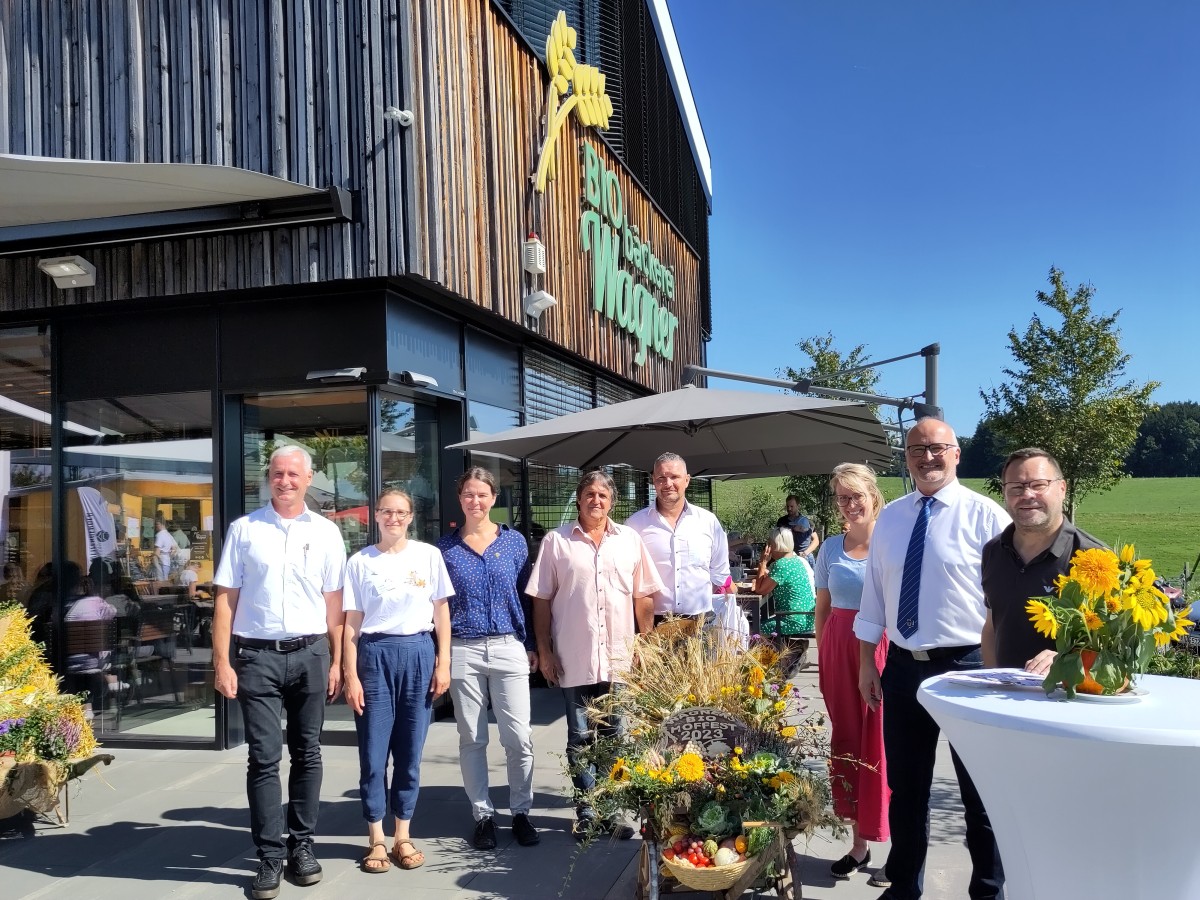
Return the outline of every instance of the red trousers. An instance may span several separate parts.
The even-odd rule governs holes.
[[[825,702],[831,725],[831,786],[834,810],[840,817],[857,822],[861,839],[876,842],[889,840],[888,811],[890,792],[887,783],[882,724],[883,708],[871,711],[861,697],[858,686],[859,654],[860,642],[852,631],[856,610],[833,608],[824,626],[818,649],[819,687]],[[877,646],[874,659],[877,670],[882,670],[887,656],[888,641],[886,635]]]

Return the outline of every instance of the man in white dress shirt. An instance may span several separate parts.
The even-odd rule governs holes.
[[[272,502],[232,523],[215,577],[216,593],[212,632],[215,687],[223,696],[240,701],[248,751],[247,788],[253,837],[261,863],[250,888],[253,900],[270,900],[278,895],[285,861],[294,884],[309,885],[321,881],[322,871],[312,849],[318,811],[322,772],[320,739],[326,699],[335,697],[341,688],[342,590],[346,553],[338,526],[306,506],[304,498],[313,476],[311,456],[302,448],[290,444],[272,453],[267,474]],[[281,812],[282,796],[279,770],[282,753],[281,719],[286,712],[290,766],[286,820]],[[231,642],[237,655],[232,665],[229,656]]]
[[[888,818],[893,843],[886,864],[869,883],[887,887],[880,900],[915,900],[921,896],[929,835],[929,801],[939,728],[915,697],[921,681],[948,671],[981,668],[980,637],[987,613],[981,585],[982,546],[1008,526],[1011,518],[997,503],[960,485],[955,475],[960,454],[954,431],[939,419],[923,418],[907,433],[906,461],[917,490],[891,503],[881,512],[873,534],[861,604],[853,629],[860,642],[860,692],[872,710],[884,702],[884,740],[891,800]],[[968,895],[977,900],[999,897],[1005,879],[987,812],[963,764],[951,749],[965,812],[967,845],[973,865]],[[881,679],[873,662],[874,649],[886,629],[891,644]]]
[[[728,539],[718,519],[709,511],[688,503],[685,496],[690,480],[685,461],[677,454],[670,452],[660,455],[654,464],[652,475],[656,493],[655,503],[632,514],[625,524],[639,533],[665,587],[654,596],[654,620],[657,626],[666,615],[704,619],[712,609],[712,594],[735,590],[730,584]]]

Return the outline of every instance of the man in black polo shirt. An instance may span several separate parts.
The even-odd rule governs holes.
[[[1029,597],[1053,595],[1055,578],[1067,572],[1075,550],[1104,547],[1100,542],[1065,519],[1063,509],[1066,487],[1058,461],[1049,453],[1038,448],[1025,448],[1011,453],[1002,470],[1005,505],[1014,522],[984,546],[982,553],[982,584],[987,612],[981,639],[984,666],[1021,668],[1044,676],[1055,657],[1054,642],[1038,633],[1024,610]]]

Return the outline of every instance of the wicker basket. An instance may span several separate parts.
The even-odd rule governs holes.
[[[700,868],[682,864],[662,857],[661,863],[680,883],[695,890],[704,891],[723,891],[733,886],[752,863],[752,859],[729,865]]]

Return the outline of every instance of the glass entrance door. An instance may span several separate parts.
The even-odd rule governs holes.
[[[286,392],[246,395],[242,402],[242,511],[231,510],[231,518],[267,504],[271,500],[264,476],[271,453],[280,446],[299,445],[313,457],[314,477],[305,503],[310,507],[338,524],[349,556],[373,541],[373,494],[379,485],[402,488],[412,495],[415,515],[409,531],[411,538],[434,543],[442,531],[442,505],[440,497],[439,440],[437,406],[388,392],[371,393],[367,387],[313,392]],[[341,698],[326,710],[325,739],[341,742],[354,740],[354,716]],[[377,438],[371,439],[369,403],[379,402]],[[381,471],[372,478],[372,463],[378,457]]]

